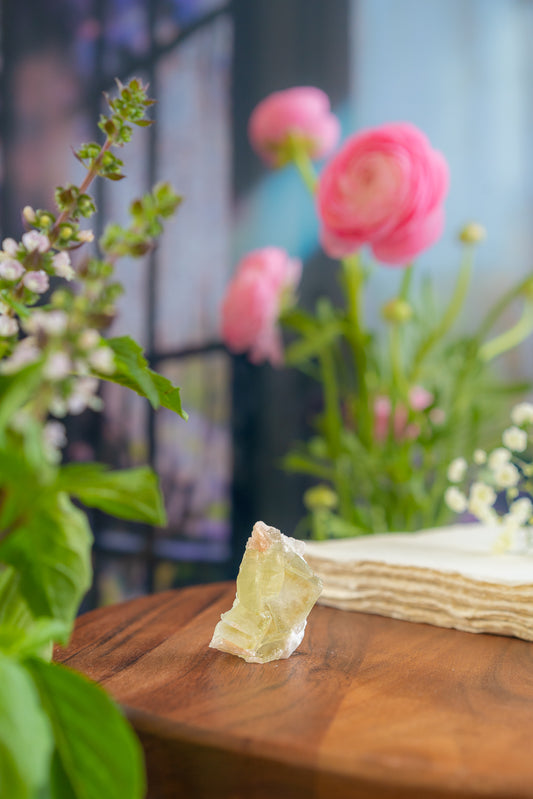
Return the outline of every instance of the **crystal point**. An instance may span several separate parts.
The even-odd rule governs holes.
[[[303,558],[304,542],[283,535],[280,531],[261,522],[257,522],[247,543],[237,579],[237,592],[232,608],[223,614],[215,629],[210,647],[239,656],[248,662],[263,663],[282,658],[288,658],[301,643],[305,631],[307,616],[321,593],[322,585]]]

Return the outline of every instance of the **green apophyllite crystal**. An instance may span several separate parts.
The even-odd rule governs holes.
[[[322,585],[303,558],[304,543],[283,535],[280,531],[261,522],[257,522],[247,543],[237,579],[237,593],[232,608],[223,614],[215,629],[210,647],[240,656],[248,662],[262,663],[290,656],[303,639],[308,614],[321,593]]]

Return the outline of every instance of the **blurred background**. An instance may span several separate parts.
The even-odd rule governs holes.
[[[305,437],[320,394],[302,374],[250,366],[244,358],[232,358],[221,345],[218,332],[220,299],[237,260],[248,250],[273,243],[305,259],[302,304],[311,306],[319,294],[336,292],[333,265],[318,250],[317,225],[312,204],[292,170],[268,172],[250,150],[245,127],[251,110],[268,92],[296,85],[316,85],[327,92],[347,134],[361,127],[405,119],[421,127],[450,163],[451,179],[446,232],[441,241],[422,257],[418,269],[433,276],[443,297],[448,297],[458,264],[457,230],[471,219],[486,225],[490,236],[479,253],[465,327],[475,322],[485,307],[530,268],[533,260],[533,0],[148,0],[4,0],[2,10],[0,223],[2,236],[20,236],[22,206],[50,207],[55,186],[81,176],[71,148],[96,137],[103,92],[135,75],[150,83],[156,126],[138,130],[124,153],[126,181],[95,189],[100,214],[95,233],[109,220],[125,221],[128,202],[161,179],[170,180],[186,201],[168,227],[157,250],[142,262],[121,262],[118,273],[127,290],[112,334],[131,333],[143,346],[152,365],[181,386],[188,424],[164,410],[153,413],[146,402],[117,386],[105,385],[105,413],[86,415],[70,423],[69,460],[100,459],[117,466],[151,462],[161,476],[169,517],[167,530],[116,522],[94,513],[96,580],[86,606],[115,601],[144,592],[234,576],[253,522],[259,518],[291,534],[301,514],[305,479],[282,472],[279,461],[292,442]],[[377,323],[379,306],[397,290],[399,274],[383,267],[375,274],[367,312]],[[513,352],[499,367],[511,378],[532,377],[530,343]]]

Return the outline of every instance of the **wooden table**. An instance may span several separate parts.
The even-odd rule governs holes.
[[[260,666],[207,648],[220,613],[231,607],[235,584],[220,583],[150,596],[88,613],[79,619],[69,648],[56,653],[56,659],[82,671],[105,686],[125,708],[145,747],[151,797],[174,799],[300,799],[328,799],[448,797],[533,797],[533,644],[510,638],[466,633],[318,606],[312,610],[303,644],[290,659]]]

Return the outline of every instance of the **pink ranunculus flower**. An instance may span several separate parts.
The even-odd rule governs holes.
[[[248,131],[251,144],[258,154],[271,166],[281,167],[290,159],[287,147],[289,136],[294,136],[304,145],[310,157],[316,159],[324,157],[332,152],[340,139],[340,125],[337,117],[331,113],[329,97],[322,91],[314,87],[295,87],[290,89],[273,93],[257,105],[250,117]]]
[[[318,211],[322,225],[322,243],[325,250],[331,257],[343,257],[356,251],[366,244],[371,247],[376,258],[388,265],[404,265],[438,239],[442,232],[444,221],[443,203],[448,187],[448,167],[441,153],[433,149],[425,135],[410,123],[393,123],[363,131],[349,138],[338,153],[325,168],[320,178],[318,188]]]
[[[248,352],[251,361],[255,363],[267,361],[276,366],[283,362],[282,344],[278,321],[280,313],[285,305],[291,301],[301,275],[301,261],[291,258],[284,250],[274,247],[267,247],[250,253],[240,261],[235,276],[228,286],[222,305],[222,318],[221,333],[223,341],[232,352],[239,353]]]

